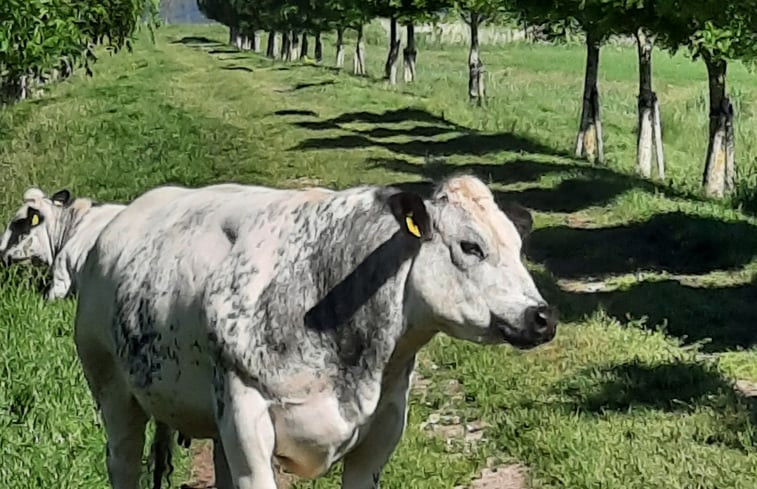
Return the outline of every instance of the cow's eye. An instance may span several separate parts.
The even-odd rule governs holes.
[[[467,254],[475,256],[482,261],[485,257],[484,253],[480,246],[476,243],[468,241],[462,241],[460,244],[462,251]]]

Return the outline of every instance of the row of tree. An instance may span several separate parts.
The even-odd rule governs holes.
[[[634,35],[638,46],[639,72],[637,170],[645,177],[651,176],[653,155],[657,158],[659,178],[664,178],[664,163],[662,151],[659,102],[652,86],[651,58],[654,43],[672,52],[685,48],[694,60],[702,59],[707,67],[709,87],[709,140],[703,182],[705,193],[714,197],[721,197],[734,189],[735,173],[733,107],[726,93],[726,73],[728,61],[736,60],[753,61],[757,52],[757,0],[726,2],[710,0],[586,0],[511,0],[516,11],[531,23],[543,23],[581,30],[585,36],[587,55],[582,114],[576,145],[576,154],[592,160],[603,161],[599,93],[597,83],[600,46],[612,35]]]
[[[0,103],[26,98],[32,86],[55,78],[65,78],[71,75],[76,67],[84,67],[87,73],[91,74],[90,66],[96,59],[94,52],[95,46],[103,44],[116,51],[124,47],[130,48],[130,39],[142,20],[149,19],[151,27],[157,19],[159,0],[80,0],[73,2],[66,0],[1,0],[0,5],[0,86]]]
[[[526,25],[539,27],[538,32],[554,39],[569,33],[580,33],[586,42],[586,65],[582,110],[575,148],[577,156],[602,164],[604,157],[598,81],[600,47],[612,36],[634,36],[638,45],[639,68],[637,167],[642,176],[651,178],[655,159],[658,177],[664,179],[665,171],[661,134],[660,105],[652,85],[652,52],[655,44],[672,52],[685,48],[694,60],[702,59],[707,67],[709,86],[709,140],[703,182],[705,193],[719,198],[733,189],[735,176],[733,108],[726,91],[726,71],[729,60],[753,60],[757,51],[757,0],[726,2],[718,0],[510,0],[196,0],[205,15],[230,27],[230,42],[243,49],[260,49],[259,30],[268,31],[267,55],[291,60],[303,56],[309,48],[308,36],[315,38],[315,59],[322,60],[321,32],[337,32],[337,67],[344,65],[344,29],[354,29],[357,33],[353,72],[365,74],[365,51],[363,45],[363,26],[376,17],[389,18],[390,31],[385,74],[390,83],[396,83],[400,46],[398,25],[408,29],[404,51],[405,81],[410,82],[415,78],[417,53],[414,26],[452,14],[460,16],[470,28],[469,73],[468,97],[480,105],[484,102],[484,66],[479,47],[479,30],[483,24],[516,20]],[[276,32],[281,33],[281,47],[276,46]]]

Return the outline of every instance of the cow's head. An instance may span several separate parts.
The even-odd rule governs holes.
[[[557,323],[556,311],[546,304],[521,258],[522,239],[530,232],[532,221],[530,214],[524,208],[510,208],[507,214],[498,207],[490,190],[481,180],[471,176],[456,176],[445,181],[436,190],[430,200],[424,201],[418,194],[403,192],[389,198],[390,209],[410,239],[419,239],[421,245],[412,265],[406,295],[406,311],[411,322],[431,324],[451,336],[480,343],[509,343],[520,348],[530,348],[549,341],[555,336]]]
[[[52,265],[54,258],[53,240],[51,235],[57,215],[56,208],[67,205],[71,200],[70,192],[64,189],[48,197],[40,190],[36,188],[30,188],[24,193],[23,204],[11,220],[0,240],[0,257],[3,263],[7,265],[14,263],[30,261],[37,264]]]

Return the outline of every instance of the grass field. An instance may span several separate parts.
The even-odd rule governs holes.
[[[735,380],[757,381],[757,224],[750,189],[757,187],[757,82],[738,64],[729,68],[730,89],[735,101],[740,188],[736,199],[720,204],[704,201],[698,191],[706,144],[706,80],[704,67],[679,56],[655,55],[655,83],[662,105],[669,178],[664,184],[646,182],[634,177],[636,60],[633,48],[607,47],[602,54],[600,83],[608,165],[596,168],[569,158],[578,118],[584,56],[581,47],[518,44],[484,51],[491,101],[484,110],[466,103],[466,48],[424,47],[419,56],[417,84],[388,87],[379,78],[385,52],[383,45],[368,45],[369,77],[360,79],[328,68],[334,51],[328,43],[324,67],[273,62],[222,45],[228,34],[223,28],[170,26],[159,30],[156,44],[139,41],[133,54],[102,55],[93,78],[78,77],[50,88],[44,97],[0,111],[1,216],[10,218],[27,186],[37,185],[50,192],[63,187],[103,200],[128,201],[150,187],[171,182],[194,186],[227,180],[292,187],[315,184],[338,188],[369,182],[426,189],[428,180],[456,171],[470,171],[490,181],[499,198],[516,200],[534,211],[536,227],[527,245],[528,260],[546,297],[559,306],[563,321],[555,342],[531,352],[477,346],[440,337],[423,352],[419,369],[422,378],[413,394],[408,431],[384,475],[384,488],[450,488],[467,485],[489,464],[523,463],[533,488],[714,489],[757,487],[757,439],[754,401],[732,387]],[[0,488],[105,488],[104,441],[71,342],[73,300],[46,306],[21,270],[4,270],[0,284]],[[187,458],[182,448],[174,485],[187,477]],[[330,477],[301,487],[335,487],[338,468]],[[469,432],[459,424],[486,423],[483,431]]]

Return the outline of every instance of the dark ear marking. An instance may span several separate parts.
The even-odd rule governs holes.
[[[430,217],[422,198],[418,194],[411,192],[399,192],[388,197],[388,203],[391,211],[395,218],[403,229],[410,235],[425,241],[430,240],[432,234]]]
[[[66,189],[62,189],[51,196],[51,200],[56,203],[66,206],[71,200],[71,195],[70,191]]]
[[[522,238],[526,238],[531,232],[533,225],[533,218],[530,212],[525,207],[513,202],[502,202],[498,204],[500,208],[507,216],[515,226]]]
[[[27,220],[29,228],[33,228],[41,224],[44,220],[43,216],[40,213],[38,209],[32,207],[28,207],[27,212]]]

